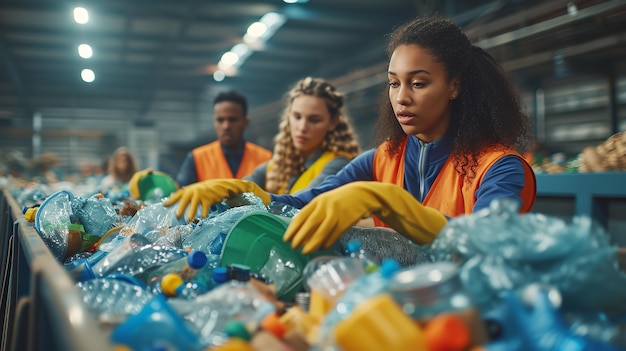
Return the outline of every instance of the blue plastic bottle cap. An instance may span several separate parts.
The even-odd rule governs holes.
[[[351,239],[347,244],[346,251],[349,253],[353,253],[357,252],[361,249],[362,245],[360,240],[356,239]]]
[[[213,271],[213,279],[217,284],[223,283],[229,280],[228,277],[228,269],[225,267],[216,267]]]
[[[203,267],[207,262],[207,258],[205,253],[201,251],[194,251],[189,254],[187,259],[188,263],[189,266],[194,269],[199,269]]]
[[[387,259],[382,262],[380,268],[382,277],[389,278],[394,274],[400,269],[400,265],[399,264],[396,260],[392,259]]]

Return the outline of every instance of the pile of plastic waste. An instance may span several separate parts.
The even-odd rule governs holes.
[[[367,350],[620,350],[626,346],[623,327],[626,317],[626,275],[617,268],[616,248],[609,244],[606,233],[585,218],[574,218],[571,223],[537,214],[518,215],[516,204],[497,200],[489,210],[451,220],[431,245],[419,247],[393,231],[355,227],[347,232],[333,248],[306,256],[282,240],[282,235],[298,209],[279,203],[265,204],[250,193],[239,195],[237,208],[227,201],[212,206],[209,217],[188,222],[175,218],[176,207],[164,207],[161,201],[146,202],[95,196],[82,198],[63,191],[41,197],[34,218],[34,227],[74,280],[86,306],[110,333],[110,343],[136,350]]]

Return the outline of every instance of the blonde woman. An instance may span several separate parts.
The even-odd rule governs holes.
[[[320,184],[327,176],[335,174],[359,154],[360,149],[357,138],[350,125],[349,119],[343,108],[343,96],[329,83],[323,79],[308,77],[297,82],[287,94],[287,105],[282,115],[278,133],[274,139],[275,145],[272,159],[256,168],[254,172],[244,179],[254,182],[267,191],[278,194],[290,194]]]
[[[114,152],[108,162],[107,169],[107,175],[102,180],[100,184],[100,190],[104,192],[112,189],[123,190],[128,189],[128,184],[133,175],[138,169],[138,167],[136,159],[129,149],[125,147],[119,147]]]

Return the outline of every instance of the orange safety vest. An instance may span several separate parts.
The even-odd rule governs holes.
[[[513,155],[519,157],[523,164],[525,176],[525,182],[520,195],[522,202],[520,212],[524,213],[529,212],[533,205],[536,197],[536,181],[534,172],[530,166],[519,153],[512,149],[492,147],[487,149],[477,158],[476,175],[470,183],[456,171],[452,157],[448,158],[437,176],[422,204],[434,208],[448,217],[455,217],[466,214],[471,214],[476,201],[475,194],[481,183],[484,176],[493,164],[504,156]],[[379,146],[375,152],[373,164],[374,180],[389,183],[393,183],[399,186],[404,187],[404,157],[407,140],[406,137],[400,147],[402,152],[397,155],[391,155],[386,151],[386,144]],[[376,226],[382,223],[375,218]]]
[[[308,187],[308,186],[324,169],[330,161],[338,157],[344,157],[351,161],[352,157],[349,153],[341,152],[325,151],[312,165],[301,174],[288,191],[289,194],[293,194]],[[275,164],[270,161],[266,170],[266,176]],[[283,187],[276,192],[276,194],[283,194],[287,193]]]
[[[219,141],[217,141],[192,149],[198,181],[220,178],[236,178],[241,179],[254,171],[257,166],[271,159],[272,154],[269,150],[249,142],[245,142],[243,157],[239,166],[236,176],[234,176],[226,160]]]

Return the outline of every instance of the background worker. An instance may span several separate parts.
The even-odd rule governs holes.
[[[99,185],[99,190],[104,193],[111,191],[116,192],[122,192],[128,189],[128,184],[133,175],[138,171],[138,164],[136,158],[130,150],[126,147],[123,146],[116,149],[107,162],[107,175],[102,178]]]
[[[228,180],[207,181],[177,192],[164,203],[167,207],[181,200],[176,214],[181,217],[189,205],[191,215],[201,204],[204,217],[208,214],[209,206],[232,194],[252,191],[268,203],[272,200],[289,204],[303,209],[291,221],[283,237],[294,248],[302,247],[305,254],[323,247],[328,249],[344,232],[361,219],[374,215],[401,234],[418,244],[429,244],[445,225],[448,218],[468,214],[490,206],[493,199],[513,198],[518,200],[521,212],[529,212],[536,198],[536,184],[533,170],[521,155],[531,138],[530,122],[521,110],[518,95],[500,67],[487,52],[471,44],[468,38],[454,22],[443,17],[431,16],[416,19],[396,29],[390,36],[387,99],[382,105],[377,127],[379,146],[356,157],[335,176],[329,176],[321,185],[290,195],[269,194],[251,182]]]
[[[253,181],[267,191],[276,194],[294,193],[305,188],[317,186],[328,176],[336,173],[361,151],[355,134],[351,127],[348,116],[343,108],[343,95],[335,90],[334,86],[322,79],[306,77],[295,84],[287,94],[287,105],[282,115],[278,133],[274,139],[274,149],[272,159],[258,167],[252,174],[244,179]]]
[[[188,153],[176,178],[177,183],[182,187],[196,182],[218,178],[242,178],[253,172],[256,167],[271,158],[271,151],[250,142],[245,141],[243,135],[249,121],[247,114],[247,101],[244,95],[234,91],[218,93],[213,102],[214,110],[213,123],[218,140],[196,148]]]

